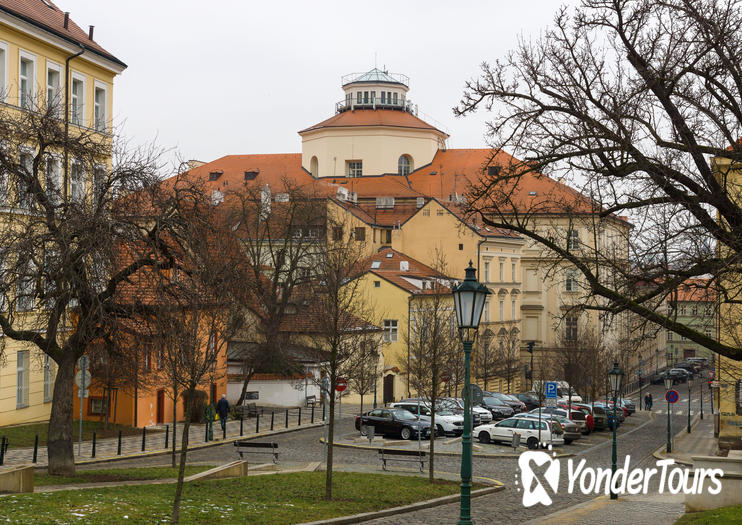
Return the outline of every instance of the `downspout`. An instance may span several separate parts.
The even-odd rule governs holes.
[[[64,87],[65,91],[64,120],[65,129],[64,132],[64,170],[63,193],[62,193],[65,206],[68,200],[69,168],[69,149],[68,145],[69,137],[69,122],[70,118],[69,113],[69,100],[70,96],[69,92],[70,80],[70,61],[82,55],[86,49],[82,44],[78,44],[81,50],[75,54],[68,57],[65,63],[65,83]]]
[[[410,332],[411,302],[413,297],[410,293],[408,296],[408,301],[407,338],[406,336],[407,342],[407,398],[411,397],[410,388],[410,377],[411,373],[410,366]]]

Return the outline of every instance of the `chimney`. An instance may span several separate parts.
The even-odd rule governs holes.
[[[64,29],[68,29],[69,21],[69,12],[64,12]]]
[[[89,40],[93,41],[94,30],[94,26],[90,24],[89,28],[89,32],[88,36]]]

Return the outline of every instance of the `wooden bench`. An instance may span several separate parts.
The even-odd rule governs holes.
[[[420,472],[423,472],[426,455],[425,451],[409,450],[399,450],[383,449],[377,449],[382,463],[383,470],[387,471],[387,461],[393,461],[412,462],[419,463]]]
[[[241,459],[243,458],[243,454],[252,453],[258,453],[271,454],[272,456],[273,463],[278,464],[278,454],[277,450],[278,444],[275,442],[263,442],[241,441],[235,441],[234,444]],[[252,450],[255,449],[270,449],[269,451],[263,450]]]
[[[306,396],[306,407],[314,406],[318,404],[317,398],[315,394],[310,396]]]

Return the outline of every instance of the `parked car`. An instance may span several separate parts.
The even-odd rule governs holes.
[[[490,411],[481,407],[476,406],[472,406],[472,410],[473,414],[479,414],[482,424],[489,423],[492,419],[492,415]],[[445,401],[453,404],[459,407],[463,412],[464,406],[463,399],[459,398],[445,398],[440,401]]]
[[[680,368],[685,370],[691,374],[691,375],[695,375],[701,372],[701,365],[699,364],[685,361],[683,362],[679,362],[674,365],[675,368]]]
[[[604,408],[600,406],[586,405],[579,405],[583,407],[588,407],[592,412],[594,423],[594,430],[603,430],[609,428],[608,417],[606,413]]]
[[[686,382],[691,375],[691,373],[686,370],[682,368],[671,368],[667,373],[673,381],[673,385],[675,384],[682,383]]]
[[[509,406],[513,409],[514,413],[522,412],[525,408],[523,402],[516,398],[512,398],[508,395],[496,392],[485,392],[485,395],[493,397],[499,399]]]
[[[537,407],[541,405],[538,398],[538,395],[533,392],[527,392],[515,394],[515,397],[521,401],[526,405],[526,410],[530,410]]]
[[[514,395],[512,394],[502,394],[505,396],[513,402],[518,404],[518,408],[514,410],[517,412],[521,412],[527,410],[527,407],[524,402],[523,402]]]
[[[609,419],[609,429],[613,427],[611,421],[613,417],[613,406],[612,402],[597,401],[593,404],[603,407]],[[618,426],[625,421],[626,415],[625,409],[616,406],[616,414],[618,418],[617,426]]]
[[[491,412],[493,420],[499,420],[513,416],[515,411],[503,401],[498,398],[490,396],[484,396],[483,401],[481,406]]]
[[[450,435],[457,436],[463,434],[463,415],[457,415],[445,410],[437,410],[435,414],[436,435]],[[418,416],[421,421],[431,422],[431,408],[427,401],[412,399],[390,404],[390,408],[399,408],[404,409]]]
[[[568,402],[570,389],[566,388],[558,387],[557,392],[558,399],[565,401],[563,402]],[[583,401],[582,397],[578,395],[576,391],[572,387],[571,392],[571,401],[579,403]]]
[[[545,419],[557,423],[561,427],[563,434],[564,444],[570,445],[574,441],[580,439],[582,435],[581,430],[578,424],[561,415],[546,413],[541,413],[541,420]],[[538,413],[530,412],[526,414],[520,414],[515,417],[525,417],[536,420],[540,419]]]
[[[461,415],[463,418],[464,411],[463,406],[459,405],[459,403],[451,398],[446,398],[436,401],[436,411],[448,411],[456,415]],[[482,424],[483,422],[479,412],[473,412],[472,417],[472,428]]]
[[[627,409],[628,413],[629,416],[635,413],[636,409],[634,402],[629,399],[623,398],[619,400],[618,400],[620,404],[619,406],[621,406]]]
[[[580,434],[588,434],[589,432],[588,426],[586,420],[585,414],[578,410],[572,410],[571,418],[566,409],[562,409],[555,407],[542,407],[541,410],[542,414],[544,413],[551,414],[565,418],[565,419],[573,421],[578,428]],[[538,414],[539,409],[535,409],[529,412],[532,414]]]
[[[406,410],[398,408],[378,408],[367,412],[360,416],[356,416],[355,421],[355,427],[363,436],[367,435],[369,425],[375,427],[375,434],[382,435],[391,435],[398,436],[404,440],[415,438],[419,433],[422,438],[429,438],[430,434],[430,423],[419,420],[413,413]]]
[[[704,357],[690,357],[685,360],[692,363],[698,363],[702,368],[706,368],[708,365],[708,358]]]
[[[551,443],[558,445],[565,443],[560,425],[548,420],[542,420],[539,427],[539,422],[527,417],[512,417],[493,424],[482,425],[477,427],[473,430],[473,435],[478,438],[481,443],[500,442],[512,443],[513,433],[518,432],[521,436],[521,441],[530,449],[536,449],[539,445],[539,429],[541,435],[541,445],[545,446]]]

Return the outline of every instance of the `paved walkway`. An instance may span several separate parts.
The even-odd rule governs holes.
[[[699,420],[693,425],[691,434],[687,433],[687,428],[682,428],[679,432],[675,433],[674,448],[671,454],[667,454],[664,448],[657,454],[663,458],[673,458],[678,462],[690,465],[692,462],[692,456],[715,456],[717,440],[713,438],[714,428],[714,423],[713,416],[707,418],[704,414],[704,420]]]
[[[242,436],[251,437],[310,426],[322,425],[322,408],[318,406],[313,412],[311,408],[275,409],[265,409],[262,415],[245,419],[241,422],[237,420],[227,421],[227,431],[225,436],[218,421],[213,423],[213,440],[206,441],[206,426],[202,424],[192,424],[189,430],[189,450],[237,439]],[[92,441],[82,441],[81,454],[78,454],[78,441],[74,443],[75,462],[79,464],[128,457],[152,455],[166,452],[172,448],[172,439],[176,438],[176,447],[180,448],[183,424],[179,422],[176,433],[170,427],[169,432],[150,432],[154,429],[163,430],[165,425],[144,429],[144,441],[142,435],[121,437],[121,453],[119,454],[118,438],[101,439],[96,442],[94,459]],[[33,448],[14,448],[11,442],[4,458],[4,466],[32,463]],[[47,448],[39,446],[36,467],[47,467]],[[166,448],[166,436],[168,439]]]

